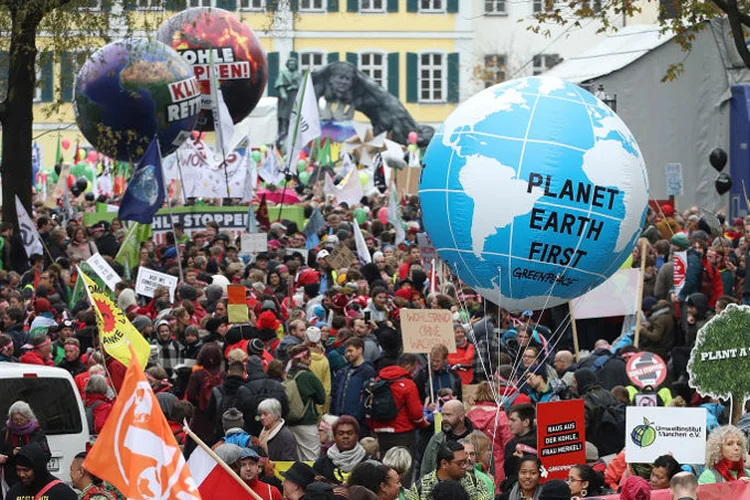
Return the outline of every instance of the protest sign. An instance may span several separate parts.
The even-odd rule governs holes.
[[[682,165],[679,163],[669,163],[665,165],[666,190],[667,196],[679,196],[683,195],[683,184]]]
[[[241,253],[246,255],[248,254],[266,252],[268,248],[267,245],[267,233],[243,233],[241,236]]]
[[[693,464],[703,464],[705,460],[706,430],[706,408],[654,407],[637,407],[631,406],[626,408],[626,462],[631,463],[651,463],[660,456],[670,454],[680,463]]]
[[[431,273],[433,263],[437,257],[435,249],[426,233],[417,233],[417,242],[420,253],[420,258],[422,261],[425,272],[429,277]]]
[[[246,289],[244,285],[227,285],[227,295],[228,303],[227,307],[228,313],[228,321],[231,323],[247,323],[249,318],[249,310],[246,298]]]
[[[537,441],[538,455],[548,473],[546,480],[553,479],[567,479],[569,470],[575,465],[586,463],[586,448],[584,412],[584,400],[576,400],[541,403],[537,405]]]
[[[698,487],[698,497],[702,500],[724,500],[728,499],[737,500],[750,500],[750,484],[743,481],[734,481],[732,482],[726,482],[711,484],[705,484]],[[652,490],[650,493],[650,500],[672,500],[674,499],[669,488],[658,490]],[[620,500],[621,496],[618,494],[601,497],[597,497],[603,500]]]
[[[328,261],[333,269],[348,268],[352,263],[355,259],[353,252],[347,247],[343,245],[339,245],[328,257]]]
[[[649,394],[634,394],[633,399],[634,405],[638,407],[658,407],[658,395],[654,393]]]
[[[169,288],[170,300],[174,304],[174,295],[178,282],[178,278],[167,274],[155,271],[151,269],[140,266],[137,277],[135,290],[137,294],[143,295],[152,298],[157,287],[162,286]]]
[[[301,248],[289,248],[285,249],[285,255],[287,255],[294,256],[292,255],[297,254],[301,255],[305,263],[309,262],[308,261],[308,258],[309,250]]]
[[[703,395],[707,395],[717,399],[732,399],[732,423],[736,423],[743,412],[742,404],[750,392],[750,373],[747,369],[748,359],[750,355],[750,306],[744,305],[730,304],[722,312],[708,321],[698,332],[688,365],[689,385]]]
[[[631,382],[637,387],[642,388],[649,386],[656,388],[665,380],[667,373],[666,363],[656,354],[649,352],[641,352],[629,358],[626,368],[626,372]]]
[[[115,290],[115,285],[123,280],[122,279],[99,253],[96,253],[87,260],[88,264],[93,268],[96,273],[104,282],[109,289],[114,292]]]
[[[675,294],[679,294],[685,284],[685,280],[687,267],[687,251],[679,251],[677,252],[673,252],[673,288]]]
[[[403,351],[411,353],[429,353],[435,345],[445,345],[451,353],[456,352],[455,336],[453,330],[453,323],[452,314],[449,310],[427,309],[405,309],[400,310],[400,319],[403,343]]]
[[[638,296],[632,290],[638,290],[638,286],[640,270],[636,269],[620,269],[602,284],[580,297],[572,301],[574,310],[573,314],[576,320],[631,315],[636,313],[638,309]]]

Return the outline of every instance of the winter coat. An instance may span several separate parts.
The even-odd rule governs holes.
[[[448,388],[452,389],[455,398],[462,400],[462,386],[461,379],[457,372],[445,366],[437,372],[433,372],[432,378],[434,394],[436,398],[439,390],[443,388]],[[419,371],[414,380],[420,394],[420,400],[423,401],[431,394],[429,383],[430,380],[428,370],[432,367],[426,366]]]
[[[245,430],[251,435],[258,436],[263,426],[256,418],[258,414],[257,408],[259,403],[268,398],[276,398],[282,405],[282,418],[285,418],[289,410],[288,401],[284,387],[279,381],[269,380],[260,363],[247,363],[247,378],[245,383],[237,389],[235,405],[243,414]]]
[[[684,301],[692,294],[700,292],[703,272],[703,266],[700,254],[695,250],[691,248],[687,250],[687,267],[684,285],[679,294],[679,300]]]
[[[473,365],[475,354],[475,346],[466,340],[463,347],[456,345],[456,353],[451,353],[447,355],[447,360],[452,369],[456,371],[461,379],[462,383],[466,385],[471,384],[474,375],[473,372]]]
[[[671,304],[666,300],[660,300],[653,306],[649,320],[649,326],[640,328],[641,348],[646,351],[651,352],[656,354],[666,361],[674,343],[674,319]]]
[[[482,431],[493,444],[493,459],[495,466],[495,472],[496,484],[500,484],[505,477],[503,467],[505,446],[509,443],[513,436],[508,426],[508,417],[503,410],[498,411],[495,402],[481,402],[471,407],[467,413],[467,417],[472,423],[475,429]]]
[[[333,415],[348,415],[354,417],[359,422],[360,428],[360,437],[364,437],[370,434],[365,417],[364,408],[361,401],[362,388],[367,381],[377,376],[377,373],[370,362],[366,361],[355,368],[350,364],[338,371],[334,380],[332,390],[332,400],[331,411]]]
[[[547,382],[546,391],[541,393],[534,389],[532,389],[528,394],[531,400],[532,404],[560,401],[567,389],[564,383],[558,378],[550,378]]]
[[[47,469],[47,463],[49,459],[49,452],[37,445],[25,446],[19,451],[19,455],[27,460],[33,465],[34,475],[34,481],[27,485],[17,480],[7,493],[5,497],[6,500],[19,500],[34,499],[49,483],[59,480],[50,474]],[[40,498],[47,500],[77,500],[78,497],[74,490],[69,487],[65,483],[59,482],[47,490]]]
[[[45,366],[55,366],[51,358],[43,358],[34,350],[30,350],[23,354],[20,359],[21,363],[38,365]]]
[[[626,386],[631,383],[627,375],[626,362],[623,358],[612,354],[609,349],[604,348],[596,350],[588,357],[579,364],[579,368],[591,368],[595,373],[598,381],[604,389],[610,390],[617,385]],[[596,365],[596,360],[602,356],[607,356],[608,358],[597,370]]]
[[[311,349],[311,360],[310,369],[320,381],[326,393],[326,402],[317,408],[318,413],[322,415],[329,412],[332,389],[332,375],[329,362],[324,354],[314,349]]]
[[[716,302],[724,293],[724,287],[722,277],[717,267],[708,263],[707,259],[703,258],[702,263],[703,267],[701,279],[701,287],[700,291],[708,297],[708,305],[712,310],[715,306]]]
[[[290,369],[287,375],[287,380],[296,379],[297,386],[303,403],[307,408],[305,415],[301,420],[293,423],[295,425],[317,425],[318,421],[318,414],[315,405],[322,405],[325,401],[325,391],[320,381],[308,368],[303,365],[297,364]]]
[[[88,416],[89,412],[93,412],[93,419],[94,427],[89,429],[89,433],[92,435],[98,435],[103,427],[113,407],[113,403],[106,395],[90,393],[86,395],[85,410]]]
[[[417,388],[408,371],[400,366],[393,365],[381,369],[377,375],[380,379],[393,381],[390,385],[391,392],[396,406],[399,410],[395,418],[390,420],[382,420],[368,419],[368,426],[375,433],[399,433],[408,432],[418,428],[425,428],[429,425],[424,418],[422,405]]]
[[[448,432],[441,431],[434,434],[430,439],[424,451],[423,457],[420,470],[420,476],[424,476],[436,470],[437,462],[437,456],[439,448],[448,441],[457,441],[469,435],[474,429],[472,422],[465,416],[464,421],[466,429],[465,433],[458,435],[452,431]]]
[[[206,411],[206,415],[214,424],[216,438],[219,439],[225,434],[223,427],[222,418],[223,412],[232,407],[236,407],[236,397],[238,390],[245,382],[241,376],[232,375],[228,375],[221,386],[216,387],[212,392]],[[217,402],[217,391],[220,394]]]
[[[669,293],[674,287],[673,275],[674,263],[670,260],[663,265],[658,271],[654,288],[654,297],[660,300],[663,299],[669,299]]]
[[[685,336],[686,346],[691,347],[694,345],[698,332],[713,315],[708,306],[708,299],[703,293],[695,293],[688,296],[687,301],[688,305],[694,306],[696,310],[695,321],[693,324],[686,324],[686,331]]]
[[[372,363],[380,356],[382,352],[376,336],[371,333],[362,338],[365,344],[364,353],[364,359],[369,362]]]
[[[267,443],[269,459],[273,461],[289,461],[293,462],[299,460],[298,456],[296,439],[292,431],[284,424]]]
[[[8,459],[3,467],[4,477],[7,484],[11,486],[19,480],[16,474],[13,450],[18,447],[23,447],[31,443],[35,443],[39,445],[45,454],[45,465],[51,456],[49,445],[45,434],[41,427],[37,427],[32,433],[24,436],[15,435],[7,428],[3,429],[0,433],[2,440],[0,447],[0,454],[7,455]]]

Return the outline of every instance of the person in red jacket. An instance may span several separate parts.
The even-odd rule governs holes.
[[[489,382],[483,380],[478,386],[474,396],[474,401],[466,415],[473,425],[475,430],[479,430],[489,438],[490,442],[494,441],[493,452],[493,458],[495,465],[495,483],[499,492],[499,485],[505,477],[503,466],[504,460],[504,450],[507,443],[514,437],[508,425],[508,418],[502,407],[498,408]]]
[[[90,435],[98,435],[101,431],[113,407],[113,403],[108,395],[110,390],[106,378],[102,375],[92,374],[86,384],[85,391],[85,410],[87,417],[89,428]]]
[[[252,448],[244,448],[242,454],[238,460],[240,471],[239,475],[244,482],[263,500],[282,500],[282,496],[280,492],[276,487],[264,482],[259,479],[259,471],[262,470],[259,466],[260,457]]]
[[[451,369],[457,372],[461,380],[462,384],[467,385],[471,384],[473,377],[473,365],[475,353],[475,346],[468,341],[463,325],[457,323],[454,326],[454,332],[456,344],[456,353],[448,353],[447,361]]]
[[[33,336],[31,342],[33,349],[23,354],[20,359],[20,363],[51,366],[55,366],[52,357],[52,344],[50,338],[45,334]]]
[[[701,291],[708,299],[708,304],[711,309],[714,309],[718,298],[725,294],[720,272],[717,266],[721,263],[722,257],[715,248],[709,248],[704,252],[702,261],[703,269]]]
[[[398,365],[384,366],[378,373],[378,379],[391,381],[390,386],[395,405],[399,410],[397,415],[394,419],[385,421],[368,418],[368,424],[371,430],[377,435],[380,446],[381,457],[391,448],[401,446],[410,450],[414,448],[416,436],[415,430],[425,428],[430,424],[424,419],[423,408],[416,385],[405,367],[412,357],[408,355],[402,355],[398,361]]]

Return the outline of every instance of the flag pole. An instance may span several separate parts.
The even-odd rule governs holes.
[[[226,162],[226,153],[224,147],[223,131],[221,129],[221,118],[219,115],[220,108],[218,98],[218,92],[220,92],[217,80],[214,73],[213,54],[212,50],[209,55],[209,64],[208,73],[210,80],[210,88],[216,91],[212,93],[213,113],[215,113],[214,119],[215,137],[219,143],[222,153],[223,167],[227,191],[227,199],[231,199],[230,192],[230,188]]]
[[[197,436],[185,423],[183,429],[186,435],[188,436],[201,448],[226,472],[247,492],[256,500],[264,500],[255,492],[237,475],[235,471],[230,468],[216,453]]]
[[[162,177],[165,196],[167,203],[167,207],[169,215],[170,225],[174,240],[174,246],[176,251],[179,275],[180,282],[184,282],[183,272],[179,247],[175,230],[171,203],[166,182],[163,181],[166,177],[163,164],[161,160],[162,155],[161,154],[160,145],[157,137],[155,137],[156,144],[160,161],[162,172]]]
[[[296,115],[295,125],[292,138],[291,147],[291,151],[287,151],[287,164],[285,174],[285,183],[279,208],[279,212],[277,220],[281,220],[281,216],[285,199],[285,195],[288,185],[286,178],[291,169],[292,157],[298,134],[300,121],[301,121],[301,106],[304,101],[304,97],[307,86],[308,79],[311,71],[307,70],[303,78],[302,91],[296,103]]]

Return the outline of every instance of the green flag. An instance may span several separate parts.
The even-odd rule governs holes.
[[[61,141],[60,133],[58,132],[56,155],[55,165],[61,164],[62,160],[63,160],[62,156]]]
[[[139,256],[141,243],[148,240],[152,237],[152,229],[150,224],[143,224],[135,222],[130,224],[127,234],[120,247],[120,249],[115,257],[116,262],[122,264],[125,268],[126,274],[129,275],[132,268],[137,267],[139,260]]]

